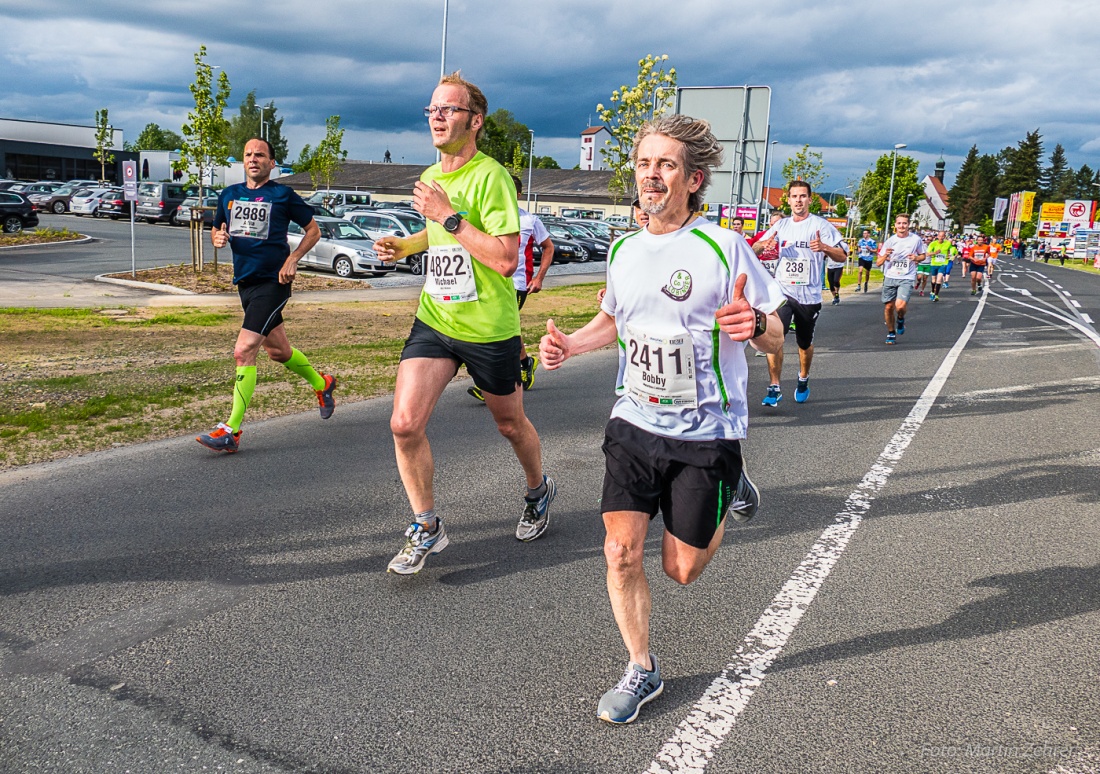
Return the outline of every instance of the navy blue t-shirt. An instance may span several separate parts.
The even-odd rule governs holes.
[[[235,284],[251,285],[266,281],[278,281],[278,274],[291,251],[287,241],[288,223],[293,221],[303,228],[315,219],[313,209],[290,187],[271,181],[258,188],[250,189],[243,182],[229,186],[221,192],[213,224],[216,229],[228,223],[233,260]]]

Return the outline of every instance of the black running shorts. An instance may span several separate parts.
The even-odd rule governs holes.
[[[519,336],[500,341],[484,343],[466,342],[446,336],[420,320],[415,318],[411,331],[401,354],[401,360],[416,358],[449,359],[455,363],[455,370],[464,363],[477,388],[484,393],[496,395],[509,395],[515,392],[521,381],[520,361],[521,353],[521,340]]]
[[[603,448],[606,464],[600,512],[637,511],[654,518],[659,510],[669,533],[685,543],[699,549],[707,548],[726,514],[740,479],[742,464],[740,442],[735,440],[689,441],[660,436],[641,429],[621,419],[612,418],[606,427]]]
[[[528,290],[516,290],[518,308],[522,310],[528,295]]]
[[[789,331],[792,319],[794,320],[794,327],[797,345],[799,349],[805,350],[812,346],[817,318],[821,309],[821,303],[804,305],[789,297],[785,297],[785,302],[777,311],[785,335]]]
[[[291,296],[291,283],[281,284],[276,281],[267,281],[245,286],[237,286],[244,314],[243,329],[266,336],[275,328],[283,323],[281,312]]]

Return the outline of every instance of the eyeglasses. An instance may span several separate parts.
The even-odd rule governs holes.
[[[423,109],[424,116],[430,118],[436,114],[446,118],[450,118],[457,112],[467,112],[474,113],[470,109],[449,105],[440,105],[438,106],[428,106]]]

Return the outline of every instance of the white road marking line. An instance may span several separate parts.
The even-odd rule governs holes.
[[[1062,322],[1075,328],[1091,340],[1100,348],[1100,336],[1097,332],[1074,319],[1064,316],[1050,310],[1026,303],[1017,299],[1002,295],[998,293],[991,294],[1001,299],[1012,303],[1017,304],[1057,319]]]
[[[1094,320],[1087,314],[1082,314],[1082,318],[1084,322],[1090,325],[1094,324]]]
[[[845,509],[838,513],[833,524],[826,528],[737,649],[734,659],[710,685],[659,751],[647,770],[648,774],[701,774],[729,733],[793,633],[804,614],[843,553],[874,499],[883,487],[926,417],[975,329],[988,297],[983,293],[969,322],[899,429],[890,440],[870,470],[845,502]]]
[[[1081,308],[1081,304],[1075,299],[1071,299],[1070,301],[1071,305],[1075,308]],[[1066,295],[1069,296],[1068,292]]]

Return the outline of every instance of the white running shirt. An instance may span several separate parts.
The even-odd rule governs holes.
[[[517,291],[526,291],[530,281],[534,274],[533,249],[534,245],[543,243],[550,236],[539,218],[520,207],[519,212],[520,231],[519,236],[519,261],[517,269],[513,276],[514,285]]]
[[[915,280],[918,262],[916,258],[925,254],[926,250],[923,241],[920,236],[911,232],[908,237],[903,238],[893,235],[884,242],[879,255],[883,255],[888,248],[893,248],[893,252],[883,265],[885,277],[889,279],[906,279]]]
[[[796,222],[792,217],[783,218],[766,232],[762,239],[768,240],[775,237],[779,240],[779,261],[776,271],[776,278],[786,295],[805,305],[820,304],[822,300],[822,280],[824,272],[825,253],[810,251],[809,244],[819,231],[822,243],[829,246],[844,245],[843,237],[835,227],[820,216],[809,214],[804,220]]]
[[[748,424],[746,343],[734,342],[717,327],[715,311],[731,302],[736,276],[746,274],[745,297],[753,308],[769,314],[784,302],[783,291],[769,275],[741,235],[700,218],[674,232],[657,236],[643,229],[618,239],[610,249],[607,271],[607,291],[600,308],[615,319],[619,345],[619,378],[616,389],[622,395],[610,414],[656,435],[691,440],[744,439]]]

